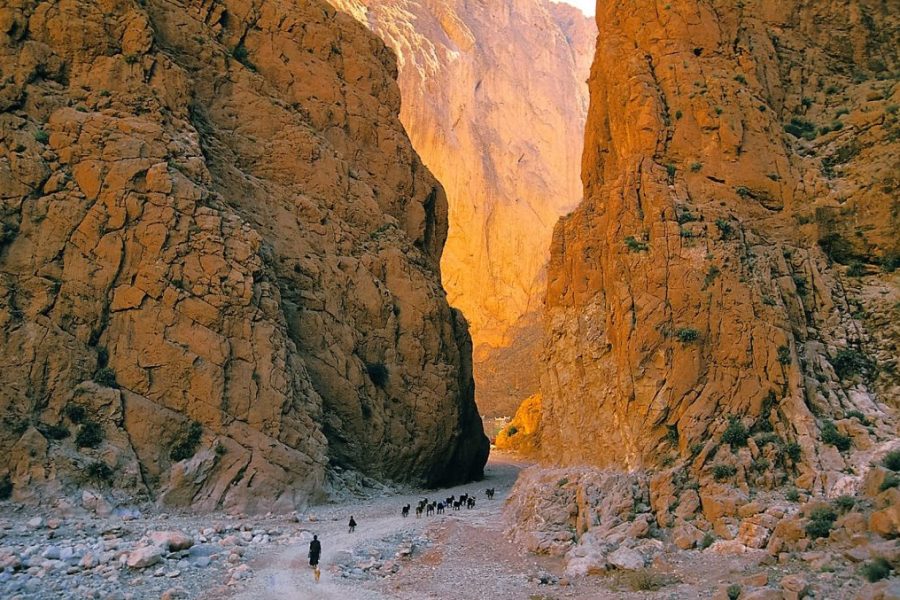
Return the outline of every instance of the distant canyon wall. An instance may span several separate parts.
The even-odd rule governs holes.
[[[479,409],[489,415],[512,415],[518,403],[538,390],[541,340],[540,313],[546,282],[545,272],[552,230],[558,218],[573,208],[583,196],[579,176],[588,93],[587,79],[596,33],[594,23],[573,7],[544,0],[506,0],[478,3],[461,0],[334,0],[334,4],[354,15],[381,37],[398,55],[402,97],[401,119],[422,159],[446,189],[450,206],[448,242],[442,260],[443,278],[450,303],[461,310],[469,321],[475,346],[475,371]]]
[[[818,3],[765,0],[660,3],[648,0],[600,1],[598,7],[599,40],[590,80],[591,100],[583,162],[584,202],[554,230],[546,300],[541,445],[548,461],[636,469],[683,462],[708,472],[717,454],[724,461],[723,435],[770,434],[788,451],[773,455],[773,470],[788,469],[796,484],[811,490],[831,489],[854,466],[853,452],[897,435],[893,410],[899,406],[897,366],[900,312],[900,205],[897,174],[900,161],[898,14],[887,3],[865,0]],[[748,469],[748,481],[772,476]],[[868,429],[851,415],[865,414]]]
[[[12,2],[0,8],[0,458],[0,477],[13,484],[13,498],[23,502],[85,486],[109,488],[172,506],[239,511],[290,510],[325,497],[327,473],[350,468],[372,477],[440,484],[479,478],[489,450],[473,399],[471,344],[465,321],[445,300],[439,266],[448,224],[445,192],[417,156],[398,118],[400,102],[395,59],[383,43],[355,21],[319,0],[189,0],[184,2],[63,0],[59,2]]]

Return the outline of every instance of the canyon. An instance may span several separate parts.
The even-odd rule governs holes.
[[[900,378],[896,372],[900,339],[900,47],[900,12],[882,0],[671,0],[600,0],[594,25],[573,8],[546,1],[324,0],[16,1],[0,11],[0,596],[54,598],[62,589],[107,598],[449,598],[713,598],[717,600],[900,599]],[[479,414],[513,416],[490,451]],[[311,536],[322,536],[321,582],[305,565]]]
[[[573,209],[581,199],[580,165],[588,91],[586,85],[597,27],[575,7],[543,0],[520,0],[480,3],[455,0],[337,0],[333,3],[364,23],[397,53],[402,98],[400,118],[421,158],[446,189],[449,203],[449,234],[442,260],[443,280],[451,305],[461,310],[472,327],[477,404],[483,416],[511,416],[519,403],[539,389],[539,357],[542,344],[541,314],[552,230],[558,218]]]
[[[67,0],[7,4],[1,9],[0,168],[2,235],[0,239],[0,478],[15,502],[37,503],[85,486],[111,487],[112,495],[201,511],[257,512],[295,510],[361,477],[444,485],[479,477],[489,449],[473,399],[471,344],[464,318],[447,304],[438,267],[448,225],[444,190],[418,159],[397,117],[400,105],[394,57],[384,45],[352,19],[322,2],[264,1],[107,3]]]

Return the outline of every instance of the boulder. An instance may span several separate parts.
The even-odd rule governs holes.
[[[172,552],[189,549],[194,545],[194,541],[192,537],[180,531],[154,531],[148,533],[148,537],[153,544],[158,546],[167,551]]]
[[[162,561],[163,555],[163,550],[157,546],[152,545],[141,547],[133,551],[128,555],[126,564],[131,568],[136,569],[142,569],[156,564]]]

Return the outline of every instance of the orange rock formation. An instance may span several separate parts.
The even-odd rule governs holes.
[[[734,464],[741,485],[773,485],[789,479],[812,491],[834,490],[861,459],[856,452],[897,434],[892,408],[898,405],[897,367],[900,230],[897,178],[900,137],[897,38],[899,14],[883,3],[848,0],[828,4],[761,0],[711,2],[631,0],[598,3],[600,35],[590,85],[592,97],[583,164],[585,201],[555,229],[548,279],[541,440],[546,458],[563,463],[637,468],[683,461],[706,474],[718,463]],[[733,455],[724,440],[745,437],[746,432],[767,440]],[[769,460],[773,469],[752,470],[750,461]],[[658,482],[650,492],[662,499],[665,485]]]
[[[187,2],[7,2],[0,10],[0,414],[0,476],[9,475],[19,501],[86,482],[86,467],[100,462],[110,467],[117,487],[195,509],[289,510],[322,495],[329,466],[363,470],[369,476],[443,483],[479,477],[488,450],[473,400],[470,341],[465,320],[447,305],[438,266],[448,226],[444,191],[418,159],[401,125],[395,61],[389,49],[357,23],[319,0],[191,0]]]
[[[541,303],[546,283],[545,272],[552,229],[559,217],[575,206],[582,196],[579,176],[587,98],[586,84],[596,31],[591,21],[573,7],[544,0],[507,0],[479,3],[451,0],[335,0],[335,4],[350,12],[376,32],[398,54],[402,100],[401,118],[417,151],[448,192],[450,229],[441,268],[451,304],[461,309],[470,323],[475,347],[476,396],[482,414],[511,415],[519,401],[538,390]]]

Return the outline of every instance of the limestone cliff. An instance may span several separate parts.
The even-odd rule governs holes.
[[[546,458],[565,464],[585,463],[631,469],[673,464],[689,465],[705,482],[716,465],[742,487],[792,482],[812,491],[833,490],[861,464],[874,443],[897,435],[892,409],[898,405],[897,368],[900,226],[897,180],[900,139],[897,36],[900,14],[887,3],[864,0],[839,0],[829,3],[763,0],[699,2],[695,0],[603,2],[598,5],[599,42],[590,81],[591,101],[583,163],[584,202],[555,229],[547,294],[541,442]],[[656,481],[654,507],[673,497]]]
[[[447,305],[438,267],[447,231],[447,207],[443,189],[419,161],[398,119],[400,100],[393,54],[358,23],[318,0],[212,0],[112,2],[14,0],[0,8],[0,413],[0,475],[11,478],[15,499],[26,500],[81,484],[106,484],[174,505],[204,510],[288,510],[321,497],[328,467],[357,469],[373,477],[443,483],[480,476],[488,448],[473,401],[471,344],[464,319]]]
[[[451,304],[461,309],[470,322],[475,346],[475,372],[479,409],[487,415],[511,415],[519,401],[537,391],[541,333],[539,313],[546,283],[545,272],[552,229],[558,218],[581,200],[579,176],[587,98],[587,78],[596,30],[591,21],[575,8],[543,0],[505,0],[485,2],[458,0],[334,0],[335,5],[347,10],[374,30],[398,54],[402,103],[401,118],[419,155],[448,191],[450,230],[442,262],[444,282]]]

